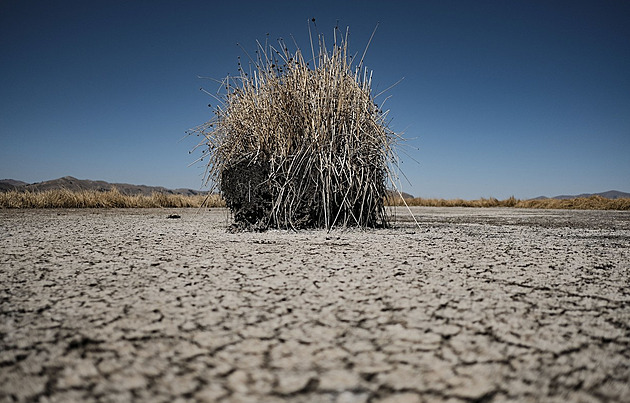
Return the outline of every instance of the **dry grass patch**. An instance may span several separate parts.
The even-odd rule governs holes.
[[[221,196],[217,194],[191,196],[155,193],[150,196],[136,195],[126,195],[115,189],[108,191],[72,191],[63,189],[38,192],[26,192],[12,191],[0,193],[0,208],[143,208],[226,207],[225,203]],[[499,200],[495,198],[473,200],[453,199],[448,200],[444,199],[409,198],[404,200],[408,206],[442,207],[504,207],[550,209],[616,210],[630,210],[630,198],[609,199],[597,196],[583,198],[563,199],[520,200],[513,197],[503,200]],[[385,200],[385,205],[392,206],[404,206],[405,204],[401,198],[390,198]]]
[[[11,191],[4,193],[0,193],[0,208],[148,208],[171,207],[225,207],[224,203],[220,196],[215,194],[190,196],[155,193],[150,196],[136,195],[126,195],[115,189],[103,192],[97,191],[73,191],[62,189],[39,192],[27,192]]]
[[[529,208],[554,209],[572,209],[595,210],[630,210],[630,198],[626,198],[610,199],[595,195],[595,196],[568,199],[554,199],[530,200],[520,201],[516,207]]]
[[[442,199],[411,198],[407,199],[395,198],[388,201],[388,204],[394,206],[402,206],[406,204],[410,206],[441,207],[505,207],[526,208],[549,209],[572,209],[595,210],[630,210],[630,199],[626,198],[614,199],[610,199],[595,195],[595,196],[567,199],[520,200],[513,197],[503,200],[499,200],[495,198],[473,200],[453,199],[448,200]]]

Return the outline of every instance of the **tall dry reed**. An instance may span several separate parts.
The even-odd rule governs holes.
[[[206,182],[221,190],[227,204],[235,213],[235,218],[251,221],[259,227],[293,228],[310,227],[328,228],[347,225],[368,226],[386,225],[387,219],[383,203],[386,194],[386,184],[396,177],[393,165],[397,159],[393,147],[398,137],[387,125],[387,111],[383,112],[375,102],[371,92],[372,72],[363,65],[363,58],[354,66],[348,48],[348,30],[343,37],[336,28],[330,52],[322,35],[318,36],[318,47],[311,46],[311,53],[306,57],[298,47],[292,52],[282,39],[276,46],[258,44],[256,56],[250,59],[248,68],[239,62],[239,76],[225,78],[221,83],[221,91],[213,96],[220,101],[211,120],[192,130],[191,134],[202,136],[202,158],[207,159]],[[237,211],[250,203],[252,195],[260,195],[262,206],[252,206],[252,212],[239,216]],[[252,182],[252,169],[262,174],[262,180]],[[247,187],[246,192],[231,191],[232,187],[240,189]]]

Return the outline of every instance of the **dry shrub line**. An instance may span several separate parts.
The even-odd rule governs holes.
[[[580,197],[568,199],[538,199],[522,200],[511,197],[504,200],[500,200],[493,198],[473,200],[453,199],[448,200],[442,199],[411,198],[407,199],[402,199],[397,197],[393,198],[388,201],[390,205],[397,206],[407,205],[412,206],[437,207],[464,207],[481,208],[488,207],[547,209],[595,210],[630,210],[630,198],[609,199],[597,195],[593,195],[588,197]]]
[[[225,207],[225,203],[218,194],[203,195],[179,195],[155,193],[151,196],[133,195],[126,195],[121,193],[116,189],[105,191],[86,190],[82,191],[73,191],[66,189],[58,189],[39,192],[26,192],[15,190],[0,193],[0,208],[119,208],[192,207]],[[569,199],[518,200],[513,197],[503,200],[499,200],[495,198],[472,200],[452,199],[454,200],[414,198],[404,200],[397,197],[391,197],[385,201],[385,206],[405,206],[450,207],[503,207],[545,209],[613,210],[630,210],[630,198],[609,199],[594,195],[594,196]]]
[[[239,76],[224,78],[215,98],[221,100],[211,120],[188,132],[203,137],[201,160],[207,158],[206,183],[220,190],[240,229],[265,229],[330,228],[338,226],[378,227],[388,223],[383,203],[387,196],[386,182],[394,183],[398,166],[394,146],[401,137],[388,128],[387,119],[388,111],[383,112],[371,96],[372,72],[363,66],[363,56],[357,66],[352,66],[352,58],[348,53],[348,29],[343,37],[335,27],[332,50],[328,51],[323,35],[318,35],[318,49],[312,47],[311,24],[311,62],[306,61],[298,45],[292,53],[281,38],[277,47],[257,42],[256,58],[251,58],[248,71],[244,70],[239,58]]]
[[[177,208],[206,206],[215,207],[225,206],[219,195],[194,195],[196,196],[154,193],[150,196],[138,195],[127,195],[120,192],[116,187],[108,191],[85,190],[81,191],[73,191],[66,189],[58,189],[39,192],[23,192],[15,190],[0,193],[0,208],[148,208],[171,207]]]

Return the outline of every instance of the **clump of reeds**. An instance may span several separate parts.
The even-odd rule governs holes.
[[[0,208],[145,208],[168,207],[222,207],[226,205],[218,194],[202,195],[192,195],[194,196],[154,193],[150,196],[138,195],[125,195],[115,188],[108,191],[95,191],[91,190],[75,191],[64,189],[51,190],[40,192],[28,192],[12,191],[0,193]]]
[[[239,76],[226,78],[221,82],[222,90],[216,96],[221,102],[210,121],[192,130],[193,134],[203,136],[203,158],[207,158],[206,181],[220,190],[238,226],[252,228],[328,228],[352,225],[364,227],[386,226],[387,218],[383,202],[386,197],[386,182],[395,179],[390,163],[397,160],[393,148],[397,136],[386,124],[387,113],[380,109],[371,93],[372,73],[363,64],[363,57],[355,66],[348,52],[347,30],[344,38],[335,28],[332,50],[327,50],[323,35],[318,38],[319,48],[313,47],[311,38],[311,54],[305,56],[297,46],[292,52],[282,39],[276,46],[258,44],[256,56],[251,58],[248,70],[239,63]]]

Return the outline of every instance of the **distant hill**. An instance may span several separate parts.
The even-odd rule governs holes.
[[[4,192],[15,189],[22,186],[28,185],[28,183],[21,181],[10,179],[2,179],[4,180],[0,180],[0,192]]]
[[[414,198],[414,196],[408,193],[404,192],[399,192],[395,190],[387,190],[387,192],[388,196],[393,197],[398,197],[402,196],[403,199],[410,199]]]
[[[66,176],[62,178],[30,184],[25,182],[9,179],[0,180],[0,192],[4,192],[12,190],[35,192],[58,189],[65,189],[73,191],[91,190],[92,191],[109,191],[115,187],[122,193],[128,195],[144,195],[149,196],[153,193],[192,195],[206,194],[209,192],[182,188],[173,190],[162,187],[139,185],[120,183],[110,183],[103,181],[84,180],[75,178],[71,176]]]
[[[571,199],[581,197],[579,198],[584,198],[592,196],[599,196],[610,199],[630,198],[630,193],[623,192],[614,190],[598,193],[585,193],[577,195],[559,195],[550,198],[555,199]],[[549,199],[549,197],[543,196],[538,197],[531,200],[536,200]]]

